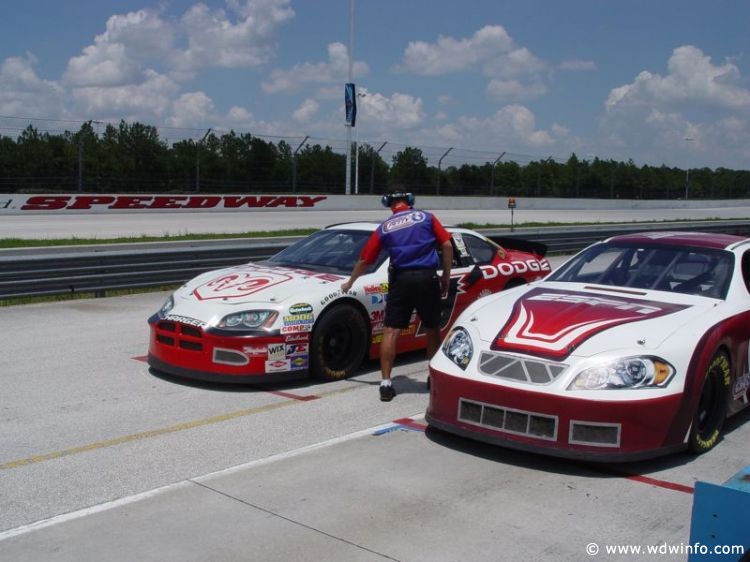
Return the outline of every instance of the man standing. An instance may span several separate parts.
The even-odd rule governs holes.
[[[413,208],[414,194],[399,191],[390,193],[382,197],[382,204],[392,210],[392,216],[379,225],[365,244],[349,278],[340,288],[345,292],[349,291],[353,284],[377,258],[381,248],[389,253],[389,290],[385,309],[384,330],[380,353],[382,380],[380,387],[380,401],[391,401],[396,394],[391,381],[391,372],[396,353],[396,344],[400,331],[408,327],[412,313],[416,309],[426,333],[428,361],[440,346],[441,297],[448,294],[453,251],[450,235],[433,214]],[[438,257],[437,246],[442,250],[442,276],[438,278],[437,271],[441,264]]]

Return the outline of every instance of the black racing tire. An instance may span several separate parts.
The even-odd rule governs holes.
[[[688,448],[692,453],[701,454],[710,450],[719,442],[727,413],[731,384],[730,363],[727,354],[721,351],[715,354],[710,363],[705,376],[700,397],[693,419],[688,441]]]
[[[350,304],[340,304],[325,312],[316,325],[312,335],[311,360],[311,374],[316,378],[328,381],[345,379],[353,375],[363,362],[368,345],[368,329],[367,322],[362,313],[354,306]]]

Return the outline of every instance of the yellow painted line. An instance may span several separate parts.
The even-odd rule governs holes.
[[[115,438],[91,443],[45,454],[32,456],[0,464],[0,470],[12,469],[28,465],[36,464],[63,457],[105,448],[196,428],[263,413],[290,406],[304,404],[304,401],[292,399],[270,404],[183,423],[172,426],[151,430]],[[319,398],[341,394],[361,387],[354,385],[352,386],[317,394]]]

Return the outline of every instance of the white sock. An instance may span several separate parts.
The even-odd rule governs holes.
[[[383,386],[391,386],[391,380],[389,379],[385,379],[381,381],[380,385]]]

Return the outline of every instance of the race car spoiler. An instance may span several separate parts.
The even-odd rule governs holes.
[[[504,248],[518,250],[536,254],[543,258],[546,254],[548,249],[547,245],[542,243],[513,237],[485,235],[491,240]]]

